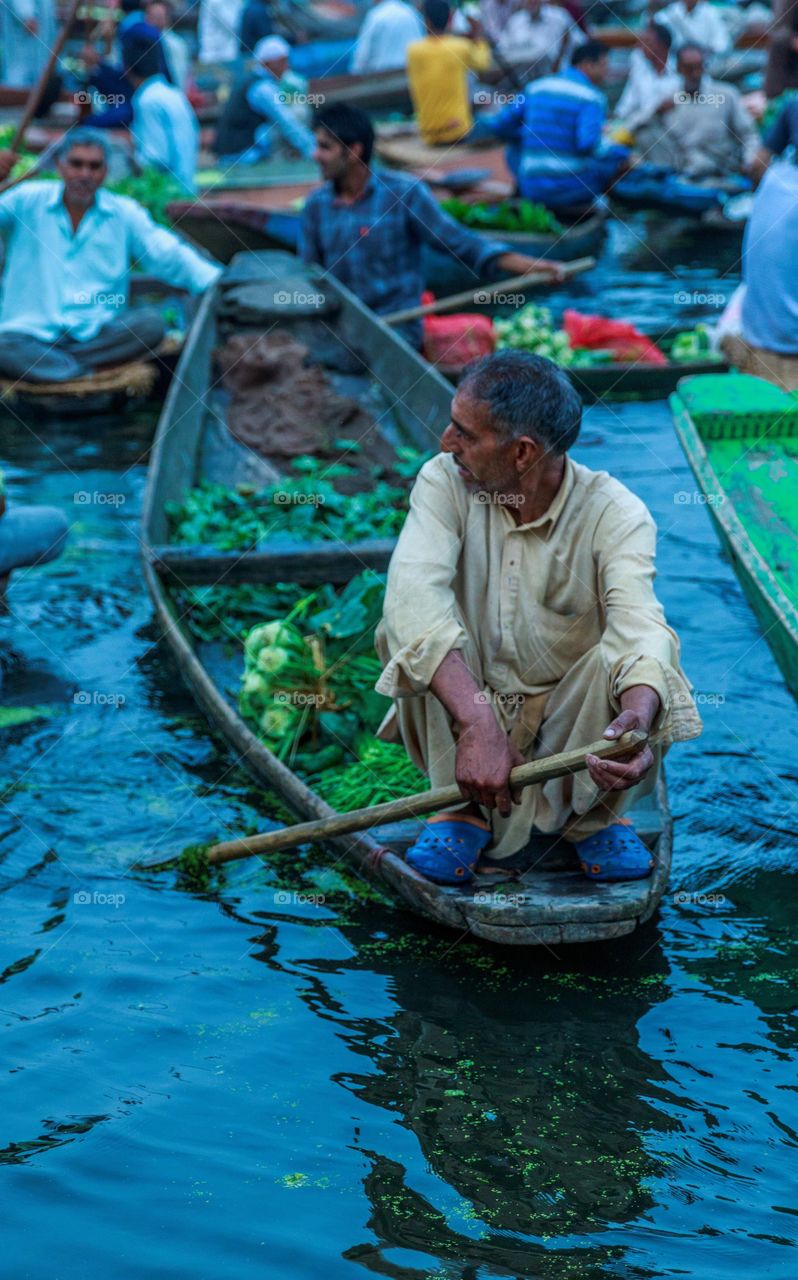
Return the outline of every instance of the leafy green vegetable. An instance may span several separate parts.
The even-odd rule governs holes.
[[[508,318],[498,317],[494,319],[498,348],[522,349],[550,359],[563,367],[574,363],[574,353],[565,330],[553,328],[552,314],[548,308],[530,304]]]
[[[552,212],[541,204],[524,199],[508,200],[492,204],[465,202],[453,196],[440,202],[443,210],[463,225],[479,229],[521,233],[560,233],[563,228]]]
[[[373,806],[428,789],[428,780],[412,762],[401,745],[383,742],[371,736],[363,738],[358,745],[356,761],[343,768],[328,768],[319,773],[313,780],[314,789],[338,812],[347,812],[353,809]]]
[[[173,542],[192,545],[213,545],[222,550],[248,550],[264,543],[338,540],[349,543],[371,538],[388,538],[397,536],[404,522],[407,506],[407,490],[377,479],[368,492],[343,495],[335,488],[334,478],[352,473],[342,465],[333,468],[312,457],[295,462],[295,473],[258,493],[247,487],[232,489],[219,485],[204,483],[190,491],[180,503],[167,503],[167,512],[171,521]],[[416,471],[422,459],[417,454],[413,461]]]
[[[0,730],[26,724],[38,719],[53,717],[56,713],[56,708],[45,706],[20,707],[10,706],[2,706],[0,710]]]
[[[350,582],[337,599],[326,587],[302,599],[286,618],[261,624],[250,631],[244,645],[244,672],[239,698],[239,708],[261,740],[281,759],[295,763],[300,755],[327,747],[327,763],[339,763],[364,729],[376,729],[388,707],[387,699],[373,690],[380,673],[380,664],[372,648],[374,631],[381,615],[385,578],[368,570]],[[322,764],[311,756],[311,768],[318,769]],[[306,617],[300,630],[298,618]]]
[[[154,169],[146,169],[140,174],[129,176],[107,183],[107,189],[117,194],[130,197],[143,205],[148,211],[156,222],[166,226],[171,226],[171,220],[166,212],[168,204],[175,200],[184,199],[188,193],[171,175]]]
[[[693,330],[683,331],[676,334],[672,342],[669,353],[670,361],[677,362],[707,361],[714,360],[721,361],[723,357],[712,348],[709,335],[709,331],[706,325],[700,324]]]

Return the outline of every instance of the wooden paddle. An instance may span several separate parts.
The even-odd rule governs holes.
[[[527,288],[552,282],[550,276],[542,272],[530,272],[479,288],[466,291],[411,308],[379,317],[383,322],[389,325],[404,323],[424,316],[438,313],[456,306],[469,305],[489,305],[498,295],[513,289]],[[561,264],[565,279],[588,270],[595,266],[595,257],[587,257]]]
[[[265,854],[366,830],[385,824],[424,815],[463,802],[459,787],[456,784],[423,792],[378,805],[253,836],[216,844],[207,849],[206,857],[208,864],[217,865],[259,854]],[[588,746],[546,757],[515,767],[510,776],[510,784],[514,790],[585,770],[585,759],[588,754],[604,759],[615,759],[646,740],[655,743],[659,736],[633,729],[616,740],[602,739]]]
[[[31,89],[19,123],[8,149],[15,153],[23,142],[28,128],[39,106],[47,84],[55,68],[58,59],[76,19],[78,10],[83,0],[73,0],[54,42],[47,61],[36,83]],[[0,193],[16,185],[22,178],[6,179],[0,186]]]

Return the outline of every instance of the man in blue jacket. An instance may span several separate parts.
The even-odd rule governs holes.
[[[575,50],[570,67],[561,73],[545,76],[528,84],[521,96],[495,116],[481,119],[475,127],[475,134],[507,139],[507,163],[517,178],[520,195],[560,211],[584,209],[606,190],[627,163],[629,149],[619,146],[602,147],[602,129],[606,118],[607,102],[601,87],[606,81],[608,56],[606,46],[590,39]]]

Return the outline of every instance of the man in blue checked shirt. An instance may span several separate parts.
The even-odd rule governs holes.
[[[426,244],[451,255],[481,278],[516,275],[537,271],[547,272],[553,282],[563,278],[561,264],[532,258],[513,251],[511,247],[467,230],[442,211],[426,184],[414,176],[370,167],[374,138],[374,129],[365,113],[342,103],[320,109],[313,118],[316,137],[315,157],[326,184],[308,198],[304,208],[301,233],[301,251],[304,262],[323,266],[379,315],[418,306],[425,284],[422,268],[422,246]],[[417,348],[421,347],[422,325],[420,320],[401,327],[402,334]]]

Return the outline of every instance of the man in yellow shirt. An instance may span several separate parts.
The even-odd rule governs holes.
[[[470,19],[470,36],[458,36],[446,33],[452,12],[447,0],[425,0],[423,11],[427,37],[408,45],[407,67],[410,92],[422,141],[429,145],[453,144],[463,140],[472,128],[473,118],[468,72],[483,72],[491,66],[491,51],[476,22]]]

